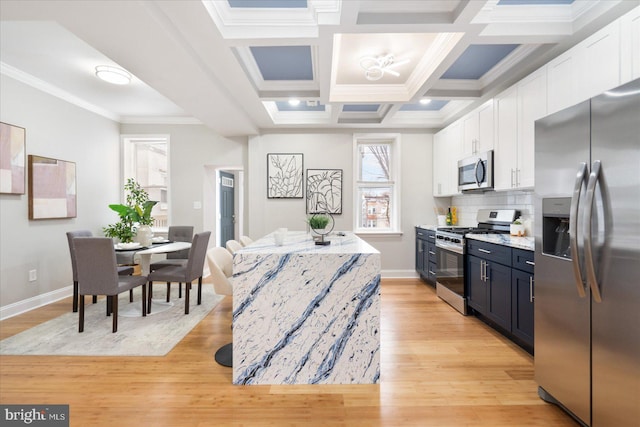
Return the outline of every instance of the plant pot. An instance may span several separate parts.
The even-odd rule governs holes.
[[[138,228],[136,235],[136,241],[140,243],[141,246],[151,246],[152,244],[153,233],[151,227],[147,225],[143,225]]]
[[[513,236],[525,236],[525,225],[523,224],[510,224],[510,234]]]

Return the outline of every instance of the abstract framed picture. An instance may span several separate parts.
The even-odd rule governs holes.
[[[312,214],[326,212],[333,214],[342,214],[342,179],[343,173],[342,169],[307,169],[307,187],[306,191],[307,203],[307,213]]]
[[[33,220],[44,219],[53,219],[72,218],[76,217],[77,211],[76,176],[76,163],[33,155],[28,155],[29,173],[29,219]]]
[[[267,196],[269,199],[276,198],[303,198],[303,153],[269,153],[267,156]]]
[[[26,149],[26,131],[24,128],[9,124],[0,122],[0,193],[9,194],[25,194]]]

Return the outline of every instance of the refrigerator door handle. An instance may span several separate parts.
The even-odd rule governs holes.
[[[592,225],[593,203],[595,199],[595,193],[596,187],[601,175],[601,162],[597,159],[592,166],[592,171],[589,177],[587,188],[585,208],[588,214],[585,224],[585,231],[584,242],[587,280],[591,289],[594,301],[598,303],[602,301],[600,290],[597,280],[593,258],[592,241]]]
[[[575,281],[577,287],[578,295],[582,298],[586,297],[585,285],[584,287],[579,258],[577,233],[578,227],[578,223],[579,201],[583,184],[587,179],[587,164],[581,161],[577,174],[571,201],[570,212],[569,231],[571,255],[573,261],[572,264],[574,273]]]

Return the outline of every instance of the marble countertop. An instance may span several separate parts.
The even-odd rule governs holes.
[[[437,231],[438,226],[436,225],[430,225],[421,224],[414,226],[417,228],[419,228],[433,231]]]
[[[337,231],[331,233],[324,238],[332,243],[326,246],[316,245],[312,237],[308,232],[302,231],[288,231],[284,240],[284,244],[280,246],[276,245],[274,236],[275,232],[270,233],[237,251],[237,253],[245,254],[256,253],[308,253],[333,254],[379,253],[379,251],[351,232],[344,232],[339,236]]]
[[[472,239],[516,248],[533,251],[535,250],[535,244],[534,237],[530,236],[521,237],[513,236],[506,234],[478,234],[470,233],[465,236],[468,239]]]

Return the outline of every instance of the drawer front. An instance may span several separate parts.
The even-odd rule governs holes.
[[[513,248],[512,251],[512,267],[532,274],[534,273],[534,252],[520,249]]]
[[[437,264],[429,262],[431,263],[428,263],[427,273],[429,282],[435,285],[436,281],[436,265]]]
[[[496,262],[507,266],[511,266],[511,248],[509,247],[471,239],[467,239],[467,254],[476,256],[486,260]]]
[[[429,262],[434,264],[437,262],[436,253],[436,248],[435,244],[428,242],[428,243],[425,248],[425,251],[427,251],[427,257]]]

